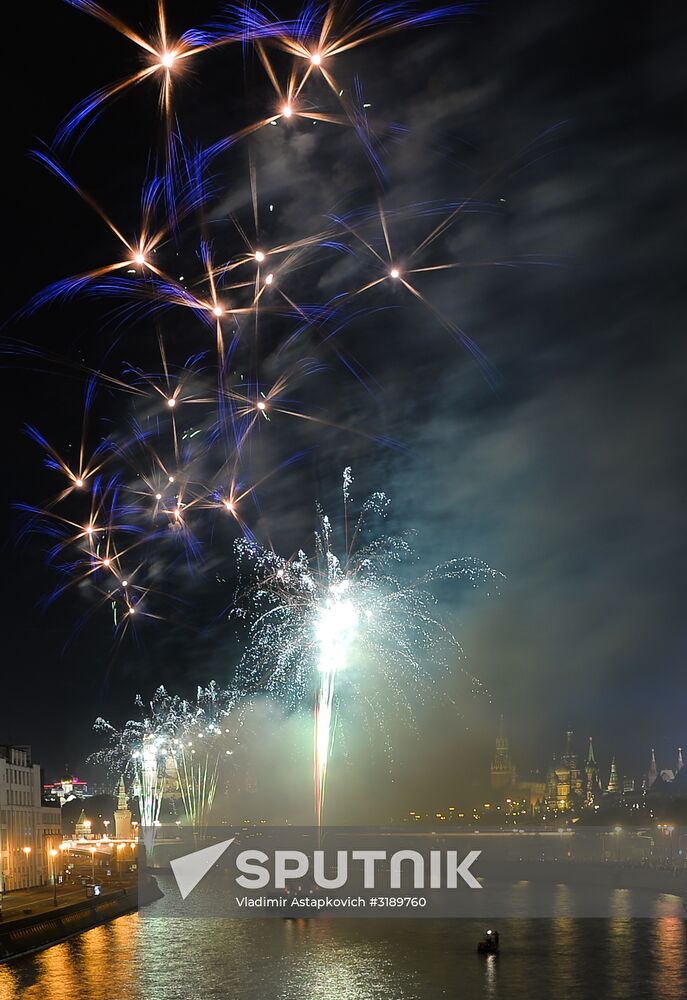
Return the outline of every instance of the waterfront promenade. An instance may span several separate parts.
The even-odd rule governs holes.
[[[88,876],[90,872],[89,865],[75,877],[58,885],[56,894],[57,906],[55,904],[55,894],[53,884],[15,890],[3,895],[0,911],[0,927],[5,927],[12,921],[31,916],[54,913],[62,908],[67,907],[88,899],[87,887],[81,884],[81,875]],[[121,876],[96,876],[96,882],[101,888],[100,898],[113,892],[121,892],[123,888],[131,889],[136,887],[138,879],[136,872],[129,872]]]
[[[66,880],[58,884],[55,903],[55,887],[51,885],[15,890],[4,895],[0,924],[0,963],[43,949],[134,910],[161,895],[155,879],[147,876],[141,881],[137,870],[132,871],[129,866],[97,871],[94,881],[90,864],[71,869]]]

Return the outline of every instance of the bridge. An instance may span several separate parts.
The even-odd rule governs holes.
[[[140,841],[132,839],[103,838],[97,839],[93,838],[65,839],[58,846],[62,855],[81,856],[100,861],[118,859],[123,860],[131,858],[136,858],[138,849],[140,845]]]

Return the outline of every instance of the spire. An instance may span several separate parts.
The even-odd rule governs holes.
[[[566,767],[571,770],[577,770],[578,764],[577,757],[574,751],[573,744],[574,733],[572,729],[568,729],[566,732],[566,740],[565,751],[562,756],[562,760]]]
[[[652,747],[651,754],[650,767],[647,775],[647,779],[646,783],[648,788],[651,788],[658,776],[655,753],[655,749]]]
[[[594,805],[596,794],[601,791],[601,785],[598,766],[595,757],[593,746],[592,737],[589,737],[588,751],[585,765],[586,779],[586,792],[585,801],[587,806],[590,807]]]
[[[118,810],[127,810],[127,800],[123,776],[120,776],[120,779],[118,787],[118,802],[117,806]]]
[[[491,787],[496,790],[509,788],[515,783],[516,777],[515,769],[510,757],[508,740],[505,735],[503,714],[499,720],[499,728],[495,743],[495,752],[490,771],[491,779]]]
[[[504,722],[504,717],[501,713],[499,720],[498,734],[496,740],[496,754],[507,755],[509,751],[508,741],[505,735]]]
[[[678,750],[676,773],[679,773],[682,769],[684,765],[683,760],[682,752],[682,748],[679,746]]]
[[[84,809],[82,809],[76,824],[75,827],[75,837],[78,839],[82,839],[90,837],[91,833],[91,823],[87,820]]]
[[[610,774],[607,788],[607,792],[612,793],[618,792],[620,789],[620,783],[616,763],[616,759],[614,754],[612,761]]]

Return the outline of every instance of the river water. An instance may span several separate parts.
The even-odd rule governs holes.
[[[519,1000],[636,1000],[683,1000],[687,995],[687,924],[681,917],[661,916],[651,919],[519,919],[498,921],[502,948],[498,958],[476,955],[476,943],[485,928],[467,920],[347,919],[280,920],[159,918],[150,907],[146,916],[129,915],[34,955],[0,967],[0,1000],[216,1000],[434,1000],[440,998]]]

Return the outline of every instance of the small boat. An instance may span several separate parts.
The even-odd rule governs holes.
[[[489,928],[486,933],[484,938],[478,942],[477,949],[478,953],[483,954],[499,954],[499,936],[498,931],[494,931]]]

